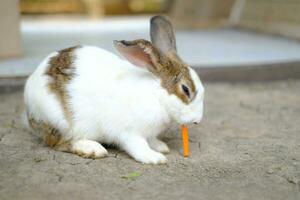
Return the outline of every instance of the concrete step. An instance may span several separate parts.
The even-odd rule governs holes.
[[[229,28],[223,28],[221,29],[199,30],[179,30],[176,32],[179,55],[189,64],[195,68],[205,80],[254,80],[292,78],[300,78],[299,68],[300,58],[300,43],[294,40],[272,35],[262,34]],[[149,39],[149,17],[142,17],[107,18],[97,21],[92,21],[76,19],[62,19],[58,20],[40,19],[36,20],[28,18],[22,20],[22,43],[24,55],[19,58],[0,60],[0,77],[26,77],[34,70],[44,57],[51,52],[71,46],[79,44],[93,45],[101,47],[110,51],[115,52],[111,40],[120,39],[130,40],[140,38]]]

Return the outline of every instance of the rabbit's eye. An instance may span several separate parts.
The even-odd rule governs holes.
[[[182,84],[181,86],[183,91],[188,98],[190,98],[190,93],[189,89],[186,85]]]

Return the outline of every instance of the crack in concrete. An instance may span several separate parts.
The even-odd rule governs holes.
[[[9,127],[7,129],[9,130],[7,130],[1,135],[0,136],[0,143],[2,141],[5,136],[12,133],[14,128],[15,130],[16,128],[15,123],[16,125],[16,123],[14,119],[12,119],[9,124]]]
[[[14,131],[12,130],[16,127],[10,127],[9,130],[8,130],[1,135],[0,136],[0,143],[3,139],[3,138],[9,134],[10,134]]]
[[[84,163],[87,165],[88,165],[94,161],[94,159],[92,159],[86,162]]]
[[[198,149],[200,153],[201,151],[201,142],[198,142]]]
[[[56,174],[56,175],[58,178],[58,182],[62,182],[62,180],[64,176],[60,174]]]
[[[114,153],[116,154],[109,155],[106,157],[118,158],[118,153]]]
[[[95,160],[92,159],[86,162],[62,162],[56,159],[56,157],[54,153],[52,159],[52,160],[56,162],[56,163],[61,165],[65,164],[74,165],[72,166],[77,165],[81,165],[85,164],[88,165]]]
[[[13,156],[19,153],[19,150],[16,150],[16,151],[6,156],[9,156],[7,157]]]
[[[294,177],[287,176],[283,177],[290,183],[292,184],[299,185],[300,181],[300,180]]]

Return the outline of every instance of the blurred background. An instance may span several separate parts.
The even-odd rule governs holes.
[[[300,77],[299,63],[300,59],[300,0],[191,0],[187,1],[181,0],[18,0],[0,0],[0,78],[15,78],[28,76],[37,66],[45,56],[51,52],[77,44],[95,45],[114,52],[112,40],[117,39],[124,39],[128,40],[142,38],[149,39],[149,20],[151,16],[158,14],[168,15],[172,20],[176,29],[177,42],[179,54],[185,61],[196,69],[204,80],[264,80]]]
[[[196,200],[200,199],[245,200],[300,200],[300,40],[300,0],[0,0],[0,200],[10,200],[97,199],[167,199]],[[203,122],[198,126],[189,126],[189,142],[191,154],[190,158],[182,158],[182,142],[178,125],[166,130],[163,139],[171,149],[167,165],[153,166],[145,166],[135,162],[122,152],[110,147],[108,157],[102,160],[82,159],[77,156],[49,149],[36,135],[24,128],[24,113],[23,88],[26,79],[46,56],[52,52],[79,44],[97,46],[116,53],[112,41],[117,40],[149,39],[149,21],[152,15],[162,14],[170,17],[176,30],[177,48],[182,59],[194,68],[204,83],[205,90]],[[123,117],[123,113],[119,113],[119,117]]]

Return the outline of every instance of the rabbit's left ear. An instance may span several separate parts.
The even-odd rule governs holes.
[[[150,23],[150,32],[151,40],[154,46],[161,50],[164,54],[174,59],[180,60],[179,56],[177,55],[176,40],[173,28],[171,21],[167,17],[158,15],[151,18]]]
[[[119,41],[115,40],[114,44],[119,53],[122,55],[129,61],[133,64],[139,67],[147,69],[151,72],[155,74],[158,74],[161,65],[158,64],[160,57],[160,52],[148,41],[140,39],[140,40],[127,41],[123,40]]]

